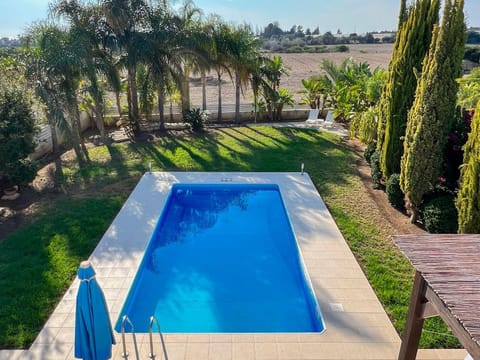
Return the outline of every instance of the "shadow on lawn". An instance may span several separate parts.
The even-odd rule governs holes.
[[[124,200],[122,196],[111,196],[102,198],[74,199],[57,201],[54,206],[28,226],[18,230],[0,243],[0,288],[0,316],[3,325],[0,329],[0,348],[25,348],[31,344],[61,297],[69,286],[75,275],[79,262],[87,258],[93,250],[104,232],[121,206]]]

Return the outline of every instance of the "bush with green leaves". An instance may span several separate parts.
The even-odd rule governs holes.
[[[204,128],[206,122],[207,122],[208,118],[208,114],[204,111],[203,111],[198,108],[197,108],[189,110],[184,116],[184,119],[185,123],[189,124],[190,127],[193,132],[201,132]]]
[[[34,164],[28,159],[28,155],[33,152],[35,148],[34,139],[36,128],[32,111],[31,96],[20,88],[16,87],[0,86],[0,177],[6,178],[11,185],[18,184],[25,184],[29,182],[34,178],[36,173]]]
[[[395,208],[402,211],[405,209],[404,200],[404,195],[401,189],[400,184],[400,174],[392,174],[388,179],[386,183],[386,191],[387,197],[391,205]]]
[[[371,141],[367,146],[364,152],[364,157],[367,162],[367,163],[371,164],[371,158],[373,154],[376,150],[376,141]]]
[[[425,228],[429,233],[448,234],[457,233],[458,225],[458,213],[455,204],[455,197],[453,193],[447,192],[438,192],[433,195],[428,196],[421,207],[421,214]]]
[[[374,189],[381,189],[383,186],[381,180],[382,182],[382,175],[380,161],[380,157],[381,155],[379,151],[376,151],[371,155],[370,159],[371,171],[371,175]]]

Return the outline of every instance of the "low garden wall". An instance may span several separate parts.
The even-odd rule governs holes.
[[[222,112],[222,121],[217,121],[217,112],[209,111],[207,126],[210,124],[215,125],[245,124],[255,122],[254,111],[244,111],[240,112],[240,121],[235,121],[235,112],[230,111]],[[36,160],[53,151],[51,129],[49,125],[41,125],[39,133],[35,136],[36,147],[34,152],[30,156],[31,160]],[[281,121],[302,121],[307,119],[309,111],[308,107],[300,107],[292,109],[283,109]],[[158,114],[154,114],[144,121],[141,122],[141,131],[150,132],[160,129]],[[173,129],[183,123],[181,113],[175,113],[173,114],[165,113],[165,120]],[[89,117],[87,113],[82,113],[80,121],[82,132],[94,126],[94,121]],[[105,119],[106,124],[115,124],[119,121],[119,116],[106,116]],[[59,138],[59,144],[63,144],[66,140],[63,138]],[[258,119],[257,122],[265,123],[265,120]],[[325,117],[326,111],[325,114],[321,113],[320,118]]]

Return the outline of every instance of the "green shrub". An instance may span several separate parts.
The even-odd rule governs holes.
[[[380,151],[376,151],[371,155],[370,159],[371,171],[371,175],[374,189],[380,189],[383,187],[381,182],[382,178],[381,168],[380,165]]]
[[[198,108],[194,109],[192,109],[187,112],[184,117],[184,121],[188,124],[190,125],[192,131],[195,132],[199,132],[203,130],[204,126],[208,119],[208,115],[206,112],[202,111]]]
[[[424,203],[421,208],[421,212],[425,229],[430,233],[437,233],[442,234],[457,233],[458,225],[458,214],[455,205],[455,197],[452,193],[442,192],[434,195],[434,197],[429,197]]]
[[[367,146],[364,152],[364,157],[366,161],[370,164],[371,164],[371,158],[376,149],[377,144],[376,141],[371,141]]]
[[[332,52],[349,52],[349,47],[345,45],[338,45],[332,48]]]
[[[35,147],[35,143],[34,136],[36,132],[35,120],[32,111],[31,95],[20,87],[10,86],[0,87],[0,175],[5,177],[15,184],[26,184],[35,178],[35,165],[28,160],[28,155],[34,151]]]
[[[400,184],[400,174],[392,174],[388,179],[386,186],[386,191],[387,197],[391,205],[395,208],[402,211],[405,209],[404,204],[404,195],[401,189]]]

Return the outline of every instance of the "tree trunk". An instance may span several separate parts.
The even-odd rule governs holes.
[[[51,131],[52,147],[52,152],[55,153],[58,149],[58,135],[57,135],[55,119],[50,115],[48,117],[48,123],[50,127]]]
[[[128,120],[132,122],[133,116],[132,110],[133,112],[132,99],[131,97],[130,84],[128,80],[127,85],[127,97],[128,115]]]
[[[84,156],[83,161],[84,159],[86,163],[90,161],[88,151],[85,145],[84,140],[82,133],[80,117],[80,113],[78,109],[78,102],[76,97],[74,97],[74,103],[73,101],[74,107],[73,109],[74,113],[75,125],[74,130],[73,128],[75,136],[78,140],[78,142],[83,152]]]
[[[182,111],[182,115],[185,115],[190,109],[190,102],[189,81],[189,68],[185,66],[184,72],[184,76],[182,80],[181,89],[181,97]]]
[[[80,121],[76,98],[74,94],[73,99],[74,100],[70,99],[69,113],[71,120],[71,125],[67,125],[66,129],[67,135],[71,142],[75,153],[76,154],[78,163],[80,167],[84,166],[86,162],[85,158],[85,154],[82,150],[82,148],[80,144],[81,140],[80,135]]]
[[[408,195],[405,195],[405,206],[408,214],[410,214],[410,221],[412,224],[416,223],[419,218],[419,210],[417,206],[412,202]]]
[[[222,121],[222,98],[221,79],[221,74],[218,70],[217,72],[218,86],[218,102],[217,117],[217,121],[220,122]]]
[[[131,117],[130,120],[133,126],[135,132],[138,132],[140,128],[139,121],[138,97],[136,82],[136,69],[135,65],[130,65],[128,68],[128,74],[129,92],[130,98],[129,107],[131,106],[129,113]]]
[[[205,70],[202,70],[201,73],[202,91],[202,110],[207,110],[207,106],[206,87],[206,75]]]
[[[106,135],[105,130],[104,116],[103,118],[102,110],[101,112],[99,109],[97,104],[95,107],[94,105],[95,118],[95,122],[98,130],[99,130],[102,140],[105,140]]]
[[[157,102],[158,100],[159,119],[160,131],[165,131],[164,107],[164,91],[163,76],[160,76],[158,90],[158,95]]]
[[[254,109],[254,121],[256,124],[257,120],[257,93],[255,90],[253,93]]]
[[[235,73],[235,120],[237,123],[240,122],[240,104],[241,84],[241,76],[240,74],[237,70]]]
[[[119,117],[120,118],[122,118],[122,111],[120,98],[120,94],[119,92],[115,92],[116,104]]]

